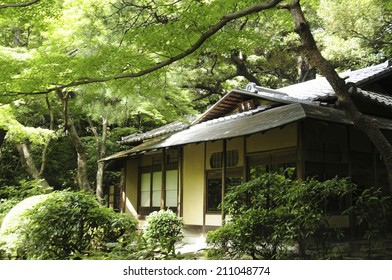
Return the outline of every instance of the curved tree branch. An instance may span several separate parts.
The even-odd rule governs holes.
[[[30,6],[39,2],[41,0],[34,0],[24,3],[14,3],[4,4],[0,4],[0,9],[9,8],[18,8]]]
[[[322,75],[326,78],[333,89],[338,100],[339,105],[343,110],[348,118],[360,129],[367,135],[383,158],[386,167],[388,172],[389,182],[391,193],[392,191],[392,146],[377,126],[372,119],[363,114],[357,109],[350,96],[350,91],[356,91],[355,85],[346,84],[345,80],[338,75],[331,63],[324,58],[318,48],[309,26],[304,16],[299,0],[295,0],[292,4],[284,7],[290,11],[294,21],[296,31],[300,37],[302,45],[302,50],[308,58],[320,71]]]
[[[245,8],[239,11],[224,15],[218,22],[201,35],[197,41],[190,47],[184,51],[168,59],[161,61],[153,66],[139,72],[118,74],[110,77],[96,78],[86,78],[66,84],[52,87],[42,91],[32,92],[14,92],[10,95],[37,94],[44,94],[56,91],[60,91],[66,88],[95,83],[102,83],[114,80],[140,77],[158,70],[174,63],[192,54],[200,48],[205,42],[219,31],[230,22],[243,17],[265,10],[273,8],[284,0],[270,0],[265,2],[256,4]]]
[[[250,73],[246,64],[246,59],[241,59],[239,55],[233,52],[231,55],[231,59],[232,61],[235,65],[237,69],[237,74],[244,77],[250,82],[257,83],[255,84],[260,85],[260,81],[251,73]]]

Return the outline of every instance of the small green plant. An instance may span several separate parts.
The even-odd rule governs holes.
[[[172,211],[170,209],[164,210],[156,211],[152,213],[147,217],[147,222],[145,230],[144,228],[143,236],[147,243],[151,245],[153,249],[156,248],[160,250],[166,257],[170,255],[175,256],[175,243],[179,241],[183,238],[182,232],[184,223],[182,218],[178,216]]]

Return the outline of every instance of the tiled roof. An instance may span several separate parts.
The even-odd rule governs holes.
[[[259,107],[259,112],[254,111],[246,114],[241,113],[242,115],[237,119],[233,117],[225,117],[197,124],[178,132],[164,135],[150,139],[131,149],[123,151],[102,159],[102,161],[123,158],[158,149],[195,143],[225,139],[229,139],[242,136],[250,135],[286,125],[304,119],[312,119],[349,125],[353,124],[345,115],[343,111],[327,107],[295,103],[263,110]],[[392,130],[392,120],[375,117],[371,117],[377,126],[383,129]]]
[[[358,87],[356,95],[357,94],[359,95],[363,98],[369,99],[370,101],[377,102],[385,106],[387,106],[392,107],[392,96],[390,96],[374,92],[370,91],[363,90],[359,88]]]
[[[335,96],[334,91],[328,82],[325,77],[317,77],[316,79],[284,87],[277,90],[284,93],[285,93],[289,96],[300,99],[311,100],[317,100],[321,101],[336,97]],[[355,83],[359,87],[363,85],[370,80],[373,80],[384,75],[392,72],[391,62],[387,61],[384,63],[357,70],[340,73],[339,76],[343,78],[348,82]],[[392,101],[392,97],[387,95],[379,94],[375,94],[372,99],[377,100],[380,98],[388,103]],[[373,93],[368,91],[366,96],[370,97]]]
[[[190,125],[187,123],[179,121],[175,121],[177,122],[170,123],[153,130],[142,133],[138,133],[132,134],[128,136],[122,137],[120,142],[118,143],[125,144],[139,142],[166,134],[175,132],[188,128]]]

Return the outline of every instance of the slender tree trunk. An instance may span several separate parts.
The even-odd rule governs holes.
[[[68,131],[70,139],[74,146],[76,150],[77,154],[77,178],[78,186],[79,186],[81,190],[90,191],[92,190],[88,180],[87,163],[87,156],[82,142],[80,139],[73,121],[69,113],[67,117],[68,121]]]
[[[290,11],[294,21],[296,31],[300,36],[302,44],[302,50],[311,63],[318,68],[323,76],[325,76],[333,89],[337,97],[339,105],[344,111],[347,117],[361,130],[368,136],[382,157],[388,173],[390,191],[392,192],[392,146],[377,126],[373,120],[360,112],[358,110],[352,101],[350,95],[350,91],[356,91],[355,85],[345,83],[344,79],[340,78],[339,76],[332,66],[321,54],[317,46],[304,15],[300,5],[300,1],[296,0],[290,5],[283,6]]]
[[[96,196],[99,202],[103,203],[104,188],[103,184],[104,174],[105,163],[102,161],[98,161],[106,156],[106,151],[107,132],[108,124],[108,119],[105,115],[105,117],[102,117],[102,131],[101,140],[99,136],[91,121],[89,121],[90,125],[97,140],[97,145],[98,155],[97,159],[98,159],[97,167],[96,182]]]
[[[6,131],[2,129],[0,129],[0,149],[4,141],[6,135]]]
[[[35,180],[38,180],[42,188],[46,190],[47,191],[51,190],[51,188],[46,180],[41,175],[34,162],[34,161],[31,156],[27,146],[25,143],[16,143],[16,146],[19,153],[21,157],[22,162],[30,176]]]
[[[21,157],[21,160],[26,169],[28,173],[34,180],[38,180],[43,189],[48,192],[52,189],[46,180],[43,175],[44,170],[46,165],[48,148],[52,137],[48,137],[45,143],[41,158],[41,165],[39,169],[37,167],[29,151],[29,149],[26,143],[16,143],[16,147]],[[49,100],[47,95],[46,100],[48,107],[50,118],[50,129],[53,130],[54,126],[54,117],[53,112],[51,108]]]
[[[52,138],[50,137],[48,137],[45,143],[41,158],[41,165],[39,173],[40,176],[42,176],[46,166],[48,149]],[[54,129],[54,115],[49,99],[48,95],[46,95],[46,101],[49,113],[50,119],[49,129],[53,131]]]
[[[313,66],[312,68],[309,63],[307,58],[300,55],[300,56],[297,57],[297,68],[298,78],[298,82],[303,82],[317,78],[316,77],[316,70]]]
[[[77,153],[77,182],[80,189],[86,191],[92,191],[91,187],[88,180],[87,163],[87,156],[82,142],[79,137],[77,130],[68,109],[68,94],[64,93],[59,90],[58,93],[62,101],[63,107],[63,112],[65,125],[69,135],[69,137]]]

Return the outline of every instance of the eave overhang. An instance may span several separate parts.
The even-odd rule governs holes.
[[[220,118],[194,125],[184,130],[177,132],[160,136],[149,140],[131,149],[117,153],[103,159],[102,161],[117,159],[136,156],[150,151],[196,143],[219,140],[251,135],[257,133],[267,131],[274,128],[281,127],[305,119],[311,119],[346,125],[354,125],[345,115],[343,111],[336,109],[327,107],[296,103],[272,108],[266,108],[265,110],[257,111],[253,114],[248,114],[241,117]],[[381,130],[392,130],[392,120],[370,116]]]

